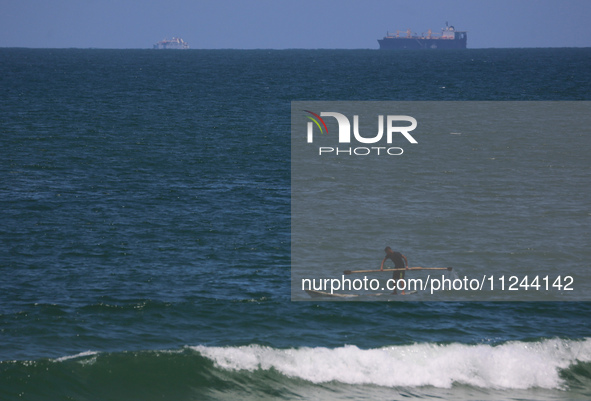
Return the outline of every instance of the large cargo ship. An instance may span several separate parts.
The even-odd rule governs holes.
[[[442,29],[442,33],[432,33],[431,29],[426,33],[420,35],[412,34],[410,28],[405,32],[396,31],[396,33],[392,33],[388,32],[386,36],[382,39],[377,39],[381,49],[387,50],[404,49],[465,49],[467,46],[467,31],[456,31],[454,27],[450,26],[446,23],[446,27]]]
[[[165,39],[154,44],[153,48],[156,49],[188,49],[189,45],[180,38],[175,38],[174,36],[171,40]]]

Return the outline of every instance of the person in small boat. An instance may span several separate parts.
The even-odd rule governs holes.
[[[384,263],[389,259],[394,262],[394,269],[408,269],[408,262],[406,257],[402,254],[398,252],[394,251],[389,247],[386,247],[385,250],[386,255],[382,261],[380,268],[380,270],[384,270]],[[395,286],[393,294],[397,294],[397,290],[399,286],[398,280],[404,280],[405,270],[398,270],[393,272],[393,278]],[[401,291],[403,296],[405,294],[404,290]]]

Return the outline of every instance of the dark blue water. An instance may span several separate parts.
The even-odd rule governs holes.
[[[500,49],[434,52],[330,51],[326,50],[246,51],[48,50],[0,49],[0,177],[0,394],[2,399],[100,400],[161,399],[399,399],[412,397],[455,399],[583,399],[591,397],[591,308],[589,303],[324,303],[290,301],[290,102],[297,100],[591,100],[591,49]],[[589,240],[585,215],[579,228]],[[589,168],[580,173],[589,178]]]

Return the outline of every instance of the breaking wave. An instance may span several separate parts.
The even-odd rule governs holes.
[[[170,399],[174,400],[295,399],[367,399],[450,398],[464,400],[490,398],[551,400],[565,398],[591,397],[591,338],[581,340],[549,339],[529,342],[515,341],[495,345],[483,344],[470,345],[457,343],[445,344],[426,343],[366,349],[351,345],[334,348],[317,347],[279,348],[257,345],[215,347],[202,345],[162,351],[131,351],[107,353],[88,351],[76,355],[32,361],[0,361],[0,395],[3,400],[21,399],[132,400]]]
[[[202,355],[214,361],[216,366],[222,369],[238,371],[274,370],[288,377],[297,378],[315,383],[338,382],[357,385],[368,384],[390,387],[407,387],[430,386],[450,389],[455,383],[478,387],[500,389],[527,389],[531,388],[562,389],[566,384],[562,372],[578,362],[591,363],[591,339],[572,341],[553,339],[539,342],[508,342],[500,345],[424,344],[385,347],[376,349],[361,349],[353,345],[333,349],[318,348],[278,349],[256,345],[237,347],[191,347]]]

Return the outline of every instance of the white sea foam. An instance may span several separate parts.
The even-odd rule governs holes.
[[[371,384],[390,387],[404,387],[433,386],[441,388],[449,388],[455,383],[493,389],[524,389],[533,388],[560,389],[564,384],[558,372],[578,361],[591,362],[591,338],[580,341],[553,339],[536,342],[508,342],[500,345],[432,344],[417,344],[364,350],[352,345],[332,349],[324,347],[288,349],[279,349],[256,345],[233,347],[210,347],[202,346],[190,347],[213,361],[217,367],[228,370],[275,370],[287,376],[306,380],[315,383],[321,383],[334,381],[351,384]]]
[[[97,355],[98,353],[99,352],[89,350],[89,351],[80,352],[80,353],[74,355],[70,355],[57,358],[53,361],[58,362],[62,362],[68,360],[80,358]]]

